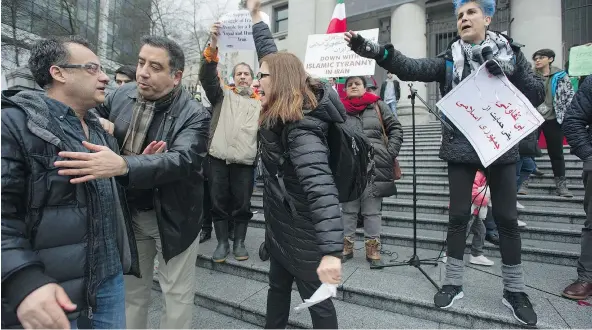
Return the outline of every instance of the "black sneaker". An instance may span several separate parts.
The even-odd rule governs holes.
[[[486,234],[485,240],[497,246],[499,246],[500,245],[499,236],[498,234],[494,234],[488,233],[490,234]]]
[[[452,306],[455,300],[463,298],[464,294],[461,286],[448,285],[444,285],[439,292],[435,294],[434,299],[435,306],[444,309],[448,308]]]
[[[504,289],[504,295],[502,301],[505,306],[512,310],[514,317],[521,323],[525,325],[531,326],[535,326],[537,323],[537,316],[535,312],[529,299],[527,294],[523,292],[511,292]]]

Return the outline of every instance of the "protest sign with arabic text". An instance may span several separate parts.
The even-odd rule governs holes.
[[[477,153],[483,165],[487,167],[520,141],[539,127],[545,121],[525,96],[504,76],[500,77],[489,74],[483,65],[466,78],[436,104],[469,141]]]

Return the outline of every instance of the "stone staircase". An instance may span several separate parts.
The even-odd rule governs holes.
[[[435,308],[433,304],[434,287],[413,267],[396,267],[371,271],[364,257],[362,230],[358,229],[355,258],[344,264],[344,280],[334,300],[341,328],[515,328],[519,327],[508,309],[501,304],[501,277],[499,248],[486,242],[484,253],[497,263],[492,267],[473,266],[467,262],[464,289],[466,297],[447,310]],[[519,219],[528,223],[527,227],[522,229],[522,256],[528,291],[539,317],[538,328],[589,328],[592,318],[590,307],[582,306],[558,296],[565,286],[576,277],[575,265],[579,252],[580,231],[586,217],[582,207],[584,190],[581,181],[581,162],[566,149],[566,164],[569,187],[576,197],[569,199],[556,196],[549,159],[546,154],[537,160],[538,167],[548,175],[531,180],[528,196],[517,197],[526,208],[519,211]],[[256,188],[252,201],[252,209],[256,212],[247,235],[246,245],[252,258],[242,263],[229,258],[224,264],[213,264],[211,257],[216,245],[216,238],[200,245],[200,254],[197,261],[197,291],[195,301],[198,308],[210,310],[229,327],[243,327],[246,321],[253,327],[260,327],[264,325],[269,263],[261,261],[258,256],[259,247],[264,238],[264,222],[261,188]],[[439,258],[445,240],[448,217],[448,188],[446,164],[439,159],[440,125],[420,125],[417,129],[417,203],[418,253],[421,258]],[[403,172],[403,180],[397,181],[398,196],[383,199],[383,261],[405,261],[412,253],[412,141],[411,128],[406,126],[404,143],[399,159]],[[309,312],[299,313],[291,312],[289,326],[299,328],[312,328]],[[424,270],[439,284],[444,278],[444,268],[442,262],[437,266],[423,266]],[[292,293],[292,307],[301,301],[295,287]],[[227,323],[229,316],[237,321],[235,325]]]

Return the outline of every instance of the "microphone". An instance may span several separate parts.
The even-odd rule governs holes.
[[[481,54],[485,62],[486,61],[493,59],[493,51],[491,47],[489,46],[485,46],[481,48]]]

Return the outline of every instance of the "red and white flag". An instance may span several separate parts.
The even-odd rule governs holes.
[[[333,13],[332,18],[330,22],[326,34],[338,33],[342,33],[347,31],[346,16],[344,0],[337,0],[337,3]]]
[[[330,22],[326,34],[338,33],[342,33],[347,32],[347,27],[346,14],[345,9],[344,0],[338,0],[336,5]],[[336,83],[336,88],[339,95],[342,98],[346,96],[344,89],[345,87],[344,83],[346,79],[338,77],[335,77]]]

